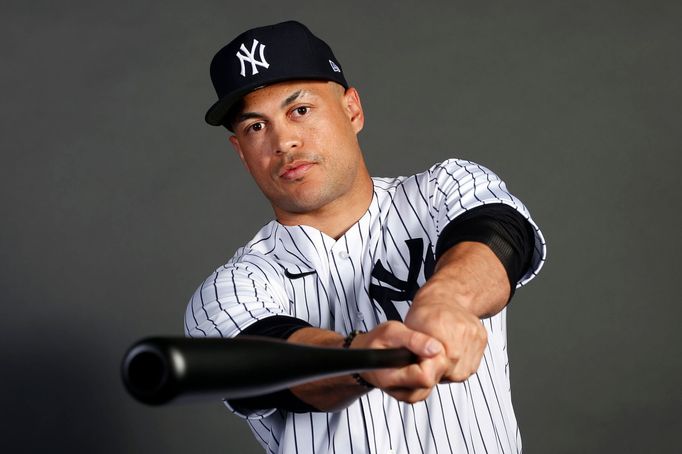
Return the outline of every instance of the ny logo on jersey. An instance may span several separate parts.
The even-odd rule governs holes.
[[[425,281],[433,274],[436,260],[430,242],[424,258],[424,241],[420,238],[405,240],[409,253],[409,267],[407,280],[401,280],[383,266],[381,260],[377,261],[372,271],[372,277],[378,280],[379,284],[370,284],[369,295],[380,307],[388,320],[403,321],[394,303],[411,301],[419,288],[418,277],[424,263],[423,270]]]
[[[270,64],[265,59],[264,54],[265,44],[259,44],[258,40],[254,39],[250,51],[245,46],[242,42],[240,50],[236,55],[239,59],[241,67],[240,75],[244,77],[246,76],[245,66],[245,62],[249,62],[251,65],[251,75],[258,74],[258,66],[268,69]],[[257,48],[259,49],[259,54],[260,60],[256,59],[255,53]]]

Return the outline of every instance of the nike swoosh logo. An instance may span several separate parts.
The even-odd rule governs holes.
[[[290,279],[298,279],[312,274],[316,274],[316,271],[305,272],[301,273],[292,273],[285,269],[284,272],[285,276]]]

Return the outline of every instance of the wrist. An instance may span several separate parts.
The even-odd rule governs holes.
[[[359,335],[365,333],[362,331],[354,330],[343,340],[343,349],[350,349],[353,341]],[[353,373],[351,375],[355,382],[359,385],[368,390],[374,389],[376,387],[368,382],[358,373]]]
[[[454,307],[473,313],[473,308],[475,299],[475,295],[466,286],[449,276],[434,276],[418,290],[413,301],[412,307],[443,305]]]

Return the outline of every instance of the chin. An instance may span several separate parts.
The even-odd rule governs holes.
[[[294,197],[289,197],[282,200],[278,203],[275,204],[282,209],[290,213],[301,214],[311,213],[320,209],[326,205],[331,201],[335,199],[327,194],[312,194],[311,191],[302,191],[303,192]]]

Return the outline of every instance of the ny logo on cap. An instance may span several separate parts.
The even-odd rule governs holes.
[[[255,58],[256,49],[259,44],[258,40],[254,39],[250,51],[249,51],[242,42],[240,50],[236,55],[240,59],[241,68],[240,75],[244,77],[246,76],[245,71],[245,61],[251,63],[251,67],[252,75],[258,74],[258,70],[257,66],[260,66],[264,68],[269,68],[269,63],[265,60],[264,53],[265,45],[260,43],[259,50],[260,61]]]

